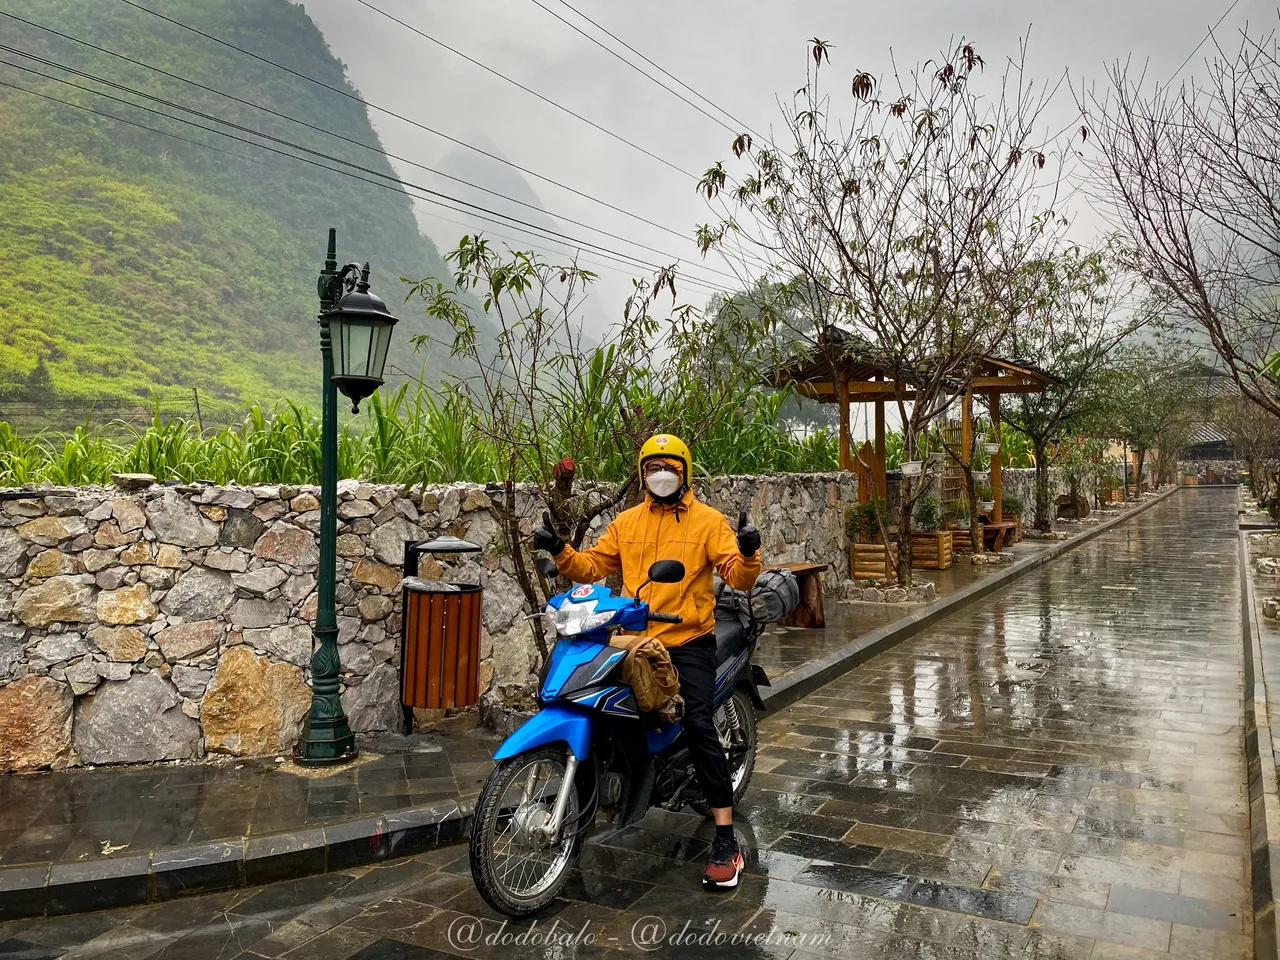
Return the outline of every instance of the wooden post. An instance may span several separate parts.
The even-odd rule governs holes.
[[[839,385],[840,414],[839,437],[839,458],[841,470],[852,470],[852,465],[850,453],[851,443],[849,416],[850,412],[850,403],[849,388],[847,380],[841,378]]]
[[[992,520],[997,523],[1002,522],[1002,483],[1001,464],[1003,449],[1003,444],[1000,452],[993,456],[990,466],[990,483],[994,504]],[[1000,433],[1000,393],[993,393],[988,396],[993,432],[998,437]]]
[[[973,436],[972,413],[972,390],[967,388],[962,401],[962,421],[961,428],[962,462],[966,464],[970,463],[970,452]]]
[[[871,463],[873,459],[873,452],[870,442],[866,441],[859,449],[853,464],[853,471],[857,479],[858,489],[858,502],[867,504],[872,499],[874,482],[871,471],[864,467],[862,463]]]
[[[875,430],[875,442],[874,481],[877,496],[887,500],[886,457],[885,417],[885,404],[883,399],[877,399],[874,404]],[[877,374],[875,379],[880,380],[881,376]]]

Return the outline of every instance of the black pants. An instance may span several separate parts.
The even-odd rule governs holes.
[[[669,655],[678,673],[680,693],[685,702],[683,725],[685,739],[689,746],[697,778],[707,802],[713,808],[732,807],[732,790],[728,762],[715,727],[713,697],[716,667],[714,635],[706,635],[669,649]]]

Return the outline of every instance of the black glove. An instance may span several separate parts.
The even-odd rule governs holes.
[[[739,515],[739,520],[737,532],[737,542],[740,553],[747,558],[754,556],[761,546],[761,534],[756,526],[748,522],[746,510],[742,510]]]
[[[548,512],[543,511],[542,526],[534,530],[532,540],[534,548],[547,551],[553,556],[557,555],[565,548],[565,542],[555,531]]]

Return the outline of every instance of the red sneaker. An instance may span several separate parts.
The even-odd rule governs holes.
[[[710,860],[704,874],[703,882],[704,888],[711,890],[730,890],[736,888],[745,863],[744,858],[736,839],[725,839],[717,836],[712,843]]]

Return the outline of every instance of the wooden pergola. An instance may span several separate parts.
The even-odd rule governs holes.
[[[885,455],[885,402],[916,399],[914,387],[906,384],[900,398],[888,364],[877,357],[873,346],[852,334],[836,331],[811,358],[798,360],[776,373],[772,386],[790,385],[798,395],[822,403],[840,404],[839,467],[859,475],[859,500],[866,503],[872,496],[887,497]],[[986,396],[994,428],[1000,428],[1000,396],[1009,393],[1040,393],[1057,378],[1027,363],[984,355],[967,384],[956,384],[955,393],[962,393],[962,447],[966,463],[973,435],[973,396]],[[869,468],[864,468],[852,451],[849,415],[853,403],[874,404],[874,445],[865,444],[861,453]],[[991,520],[996,523],[1002,520],[1000,457],[992,459],[990,482],[995,505]]]

